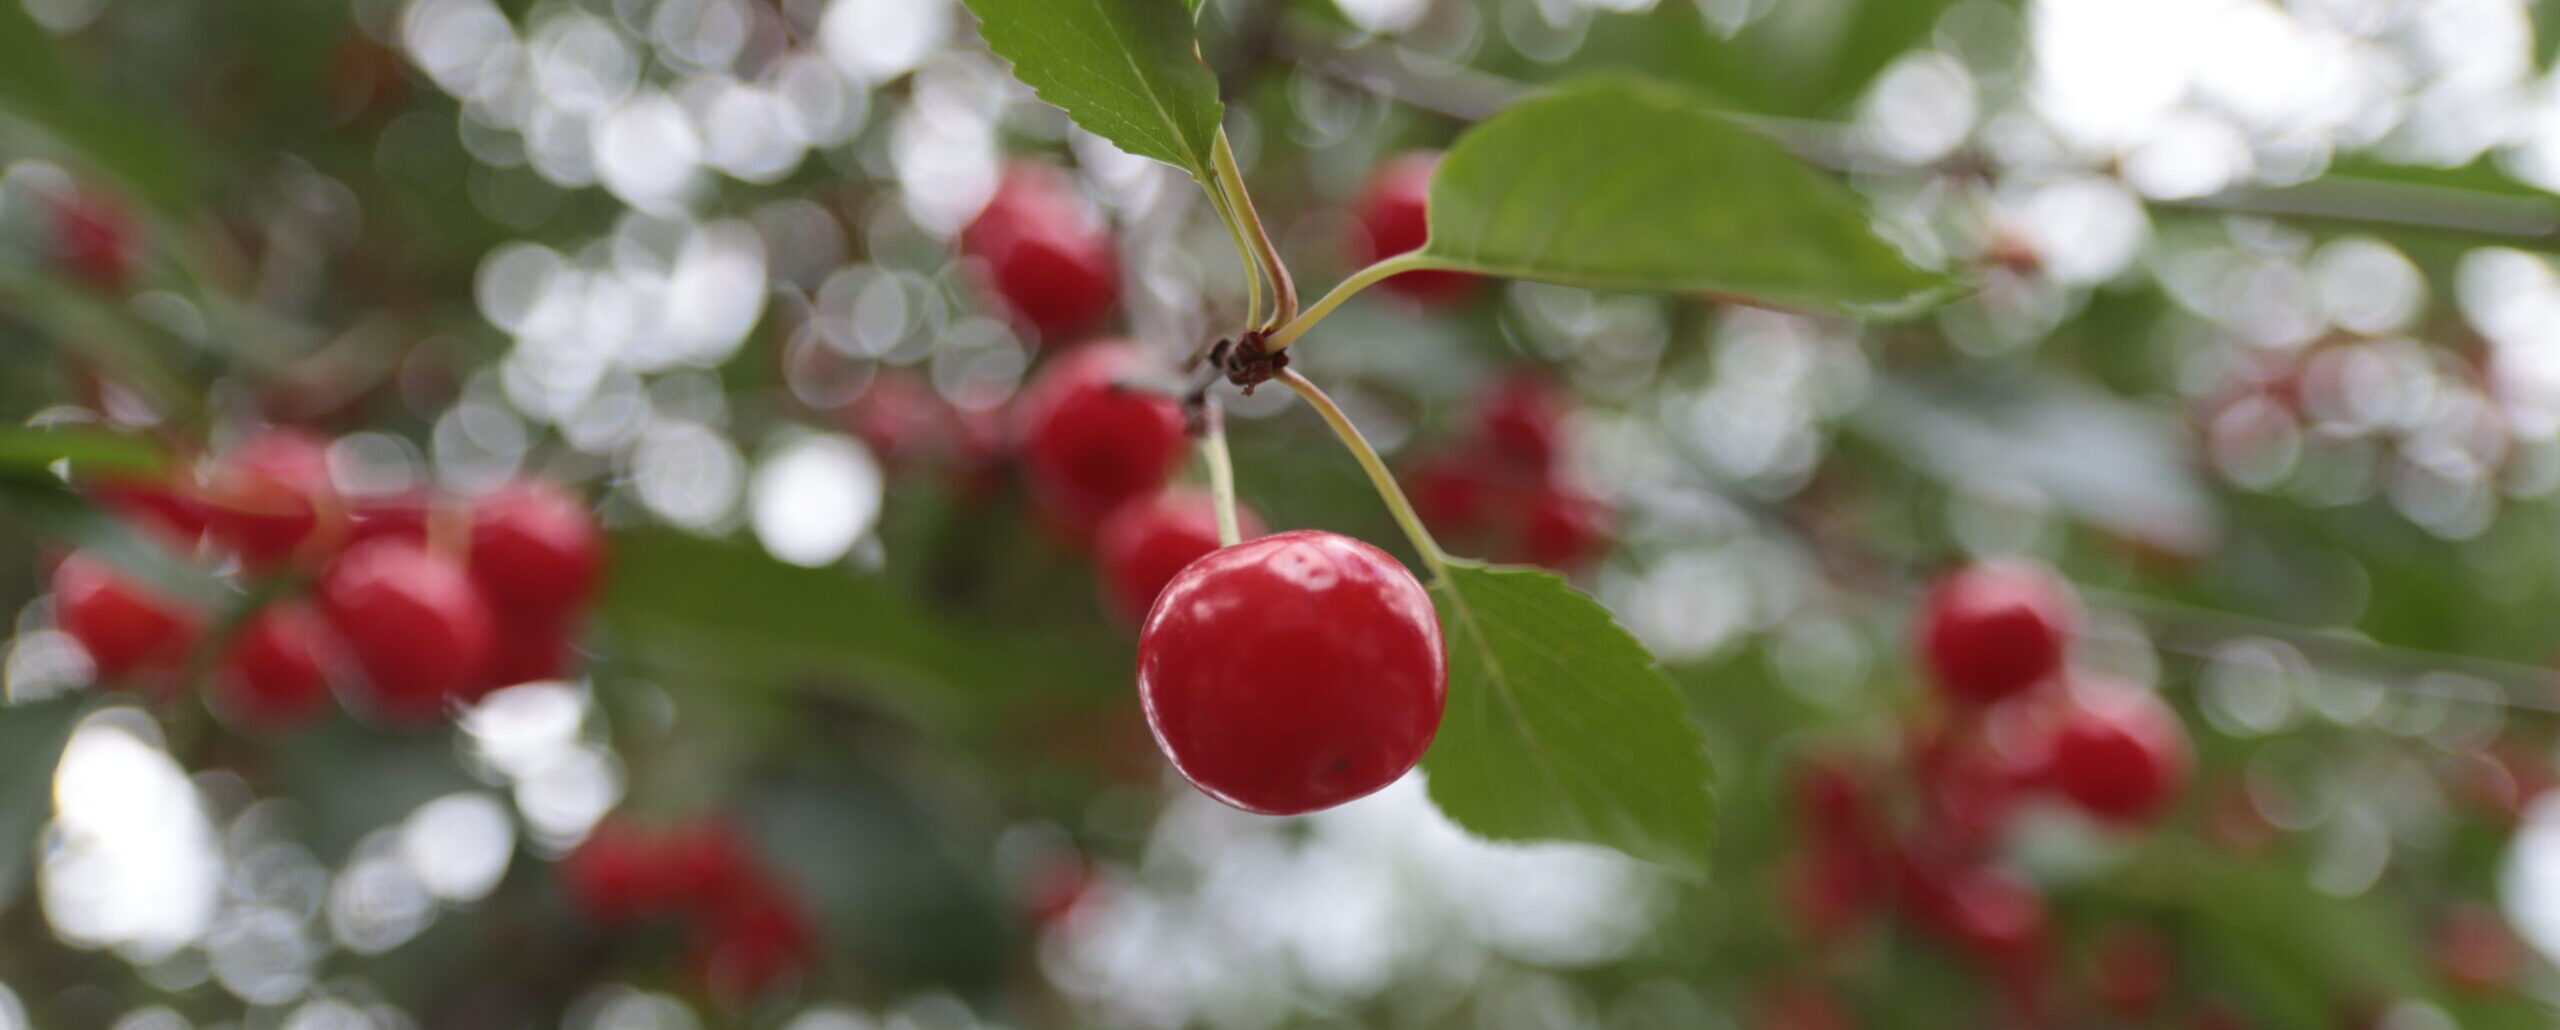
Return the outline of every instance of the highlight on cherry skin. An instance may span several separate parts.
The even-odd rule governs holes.
[[[1340,804],[1379,790],[1415,766],[1438,729],[1446,703],[1447,669],[1440,627],[1429,596],[1415,577],[1390,555],[1360,540],[1320,530],[1292,530],[1219,549],[1183,568],[1156,599],[1140,634],[1137,679],[1139,695],[1151,730],[1176,769],[1205,793],[1237,808],[1268,815],[1294,815]]]

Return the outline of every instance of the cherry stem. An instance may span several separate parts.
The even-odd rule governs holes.
[[[1297,340],[1338,307],[1360,291],[1396,274],[1435,267],[1434,263],[1420,252],[1407,252],[1378,261],[1349,276],[1302,313],[1287,320],[1266,339],[1265,346],[1269,351],[1278,352]]]
[[[1236,247],[1248,283],[1248,307],[1245,326],[1258,325],[1262,318],[1263,283],[1266,273],[1236,214],[1233,200],[1226,190],[1223,178],[1203,183],[1212,206]]]
[[[1264,270],[1269,275],[1274,291],[1275,310],[1268,324],[1254,323],[1254,327],[1264,329],[1291,321],[1298,316],[1299,303],[1293,280],[1268,234],[1250,195],[1227,133],[1221,128],[1217,136],[1213,162],[1218,179],[1230,197],[1234,216],[1258,251]]]
[[[1443,582],[1449,581],[1448,556],[1425,526],[1379,454],[1336,403],[1318,387],[1294,370],[1281,369],[1275,377],[1293,390],[1315,409],[1360,464],[1398,524],[1437,580]]]
[[[1222,408],[1214,397],[1203,400],[1202,414],[1205,427],[1201,449],[1208,471],[1213,504],[1221,546],[1234,546],[1241,542],[1232,463],[1224,427]]]

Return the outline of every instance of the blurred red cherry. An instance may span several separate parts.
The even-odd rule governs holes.
[[[2522,963],[2521,943],[2504,918],[2493,908],[2475,903],[2456,906],[2438,920],[2432,932],[2430,952],[2438,971],[2447,983],[2461,991],[2479,993],[2500,990],[2511,984]]]
[[[2020,693],[2056,676],[2062,669],[2067,641],[2077,625],[2077,606],[2067,586],[2042,567],[2016,561],[1996,561],[1964,567],[1938,580],[1921,603],[1918,632],[1924,664],[1942,693],[1961,703],[1988,704]]]
[[[323,713],[331,699],[329,649],[334,645],[325,621],[299,600],[268,603],[242,625],[223,658],[215,683],[214,704],[218,711],[238,723],[263,730],[282,729],[305,723]]]
[[[2146,1019],[2152,1016],[2169,990],[2174,973],[2174,955],[2169,942],[2158,932],[2143,926],[2129,924],[2109,929],[2098,941],[2093,958],[2093,994],[2110,1010],[2129,1018]]]
[[[1783,871],[1785,908],[1801,932],[1817,943],[1832,943],[1844,938],[1866,923],[1885,889],[1875,862],[1854,840],[1844,839],[1818,839],[1790,858]]]
[[[663,852],[656,837],[649,830],[622,817],[609,816],[597,823],[582,843],[562,859],[559,868],[562,887],[573,909],[590,921],[603,926],[618,926],[669,913],[671,906]]]
[[[327,439],[300,430],[271,428],[250,435],[222,456],[208,475],[200,496],[209,534],[253,569],[269,568],[304,550],[313,540],[341,536],[345,515],[326,466]]]
[[[525,477],[472,504],[470,573],[491,604],[512,619],[557,622],[591,596],[602,569],[604,542],[593,512],[582,499],[550,481]]]
[[[2051,782],[2062,795],[2087,812],[2111,822],[2136,825],[2157,817],[2183,786],[2191,759],[2185,732],[2175,713],[2151,691],[2120,685],[2077,685],[2072,693],[2073,710],[2059,729],[2052,760]]]
[[[463,700],[475,700],[499,689],[535,682],[560,679],[571,669],[570,627],[556,619],[535,616],[500,619],[484,673],[476,685],[464,693]]]
[[[461,565],[414,542],[390,536],[353,544],[322,573],[317,593],[321,609],[366,677],[376,714],[401,722],[430,720],[477,686],[489,660],[495,637],[494,615]]]
[[[1102,574],[1105,595],[1117,613],[1132,626],[1142,622],[1161,590],[1181,569],[1220,546],[1214,500],[1207,492],[1188,488],[1173,488],[1120,505],[1095,531],[1095,555]],[[1239,503],[1237,517],[1242,539],[1249,540],[1265,534],[1263,524],[1254,512]]]
[[[1608,505],[1569,485],[1553,484],[1530,496],[1513,556],[1518,561],[1564,571],[1576,570],[1603,554],[1610,544],[1616,514]]]
[[[753,850],[740,826],[721,814],[707,814],[693,817],[667,827],[661,838],[660,859],[670,898],[694,912],[706,912],[723,903],[730,894],[760,886]]]
[[[127,288],[140,260],[140,233],[129,212],[122,205],[102,195],[84,191],[56,198],[51,202],[53,221],[52,254],[62,272],[95,288],[120,293]]]
[[[1353,264],[1362,265],[1421,248],[1429,237],[1427,206],[1430,182],[1441,156],[1438,152],[1416,151],[1395,156],[1380,165],[1353,203],[1352,214],[1360,230],[1351,234],[1347,249]],[[1429,303],[1460,300],[1476,290],[1480,277],[1463,273],[1431,270],[1402,273],[1385,280],[1383,287],[1412,299]]]
[[[101,680],[112,680],[152,673],[170,673],[180,668],[199,636],[203,620],[196,604],[170,595],[118,569],[104,559],[85,552],[74,552],[56,566],[52,578],[55,623],[86,650]]]
[[[699,916],[692,931],[686,964],[707,992],[722,999],[746,999],[772,992],[804,976],[815,965],[819,954],[817,919],[794,892],[760,874]]]
[[[1098,326],[1116,301],[1119,289],[1118,251],[1106,226],[1092,214],[1063,171],[1022,161],[1006,168],[989,203],[960,234],[961,252],[983,264],[986,288],[1013,314],[1038,331],[1044,343],[1060,342]]]
[[[1073,533],[1086,534],[1115,507],[1160,488],[1189,451],[1183,415],[1172,398],[1126,382],[1146,369],[1146,355],[1133,343],[1113,341],[1087,344],[1059,356],[1038,372],[1013,407],[1013,434],[1027,487],[1042,512]]]
[[[1561,455],[1563,426],[1571,405],[1554,378],[1534,371],[1516,370],[1496,378],[1477,398],[1477,430],[1490,453],[1505,463],[1543,477]]]

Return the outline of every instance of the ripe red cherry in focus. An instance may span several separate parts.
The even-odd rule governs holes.
[[[1971,565],[1940,578],[1922,602],[1918,632],[1923,660],[1935,684],[1952,700],[1975,704],[1989,704],[2024,691],[2057,675],[2062,669],[2067,641],[2077,626],[2077,605],[2067,586],[2043,568],[2021,562],[2001,561]]]
[[[1434,608],[1422,585],[1391,556],[1364,542],[1324,531],[1298,529],[1219,549],[1184,568],[1160,594],[1140,634],[1138,690],[1155,738],[1177,769],[1205,793],[1246,811],[1277,815],[1302,813],[1340,804],[1382,788],[1414,766],[1440,726],[1446,698],[1445,652]]]
[[[1176,488],[1120,505],[1095,531],[1095,550],[1107,598],[1118,613],[1132,625],[1142,622],[1158,594],[1183,567],[1220,547],[1214,499],[1204,491]],[[1258,516],[1240,504],[1237,514],[1241,538],[1250,540],[1266,532]]]
[[[201,617],[193,604],[165,594],[121,572],[102,558],[76,551],[59,564],[52,575],[56,622],[60,629],[83,646],[101,679],[116,679],[143,673],[173,671],[181,665],[201,630]]]
[[[1119,288],[1118,254],[1106,226],[1088,210],[1063,172],[1037,164],[1019,163],[1007,168],[989,202],[959,237],[962,252],[984,264],[987,288],[1014,314],[1037,330],[1045,341],[1057,341],[1096,327],[1115,303]]]
[[[587,600],[597,583],[604,545],[600,529],[586,503],[559,485],[540,479],[521,479],[472,505],[470,572],[492,605],[513,618],[546,617],[552,621]]]
[[[2175,713],[2152,692],[2121,685],[2082,686],[2074,691],[2073,706],[2058,729],[2048,772],[2051,784],[2070,801],[2096,817],[2116,823],[2139,824],[2158,816],[2184,784],[2190,761],[2187,736]]]
[[[475,687],[490,656],[495,635],[494,618],[485,600],[460,564],[409,540],[386,536],[349,546],[322,575],[318,589],[321,609],[368,680],[380,714],[398,721],[422,721],[440,715],[447,703]]]
[[[1421,248],[1428,240],[1427,201],[1430,181],[1442,155],[1434,151],[1415,151],[1392,157],[1378,168],[1355,201],[1352,212],[1361,230],[1351,234],[1348,250],[1353,263],[1362,265]],[[1466,273],[1428,270],[1398,274],[1386,280],[1383,287],[1414,300],[1431,302],[1460,300],[1475,290],[1480,278]]]
[[[331,698],[327,654],[330,643],[328,627],[312,609],[298,602],[277,602],[262,608],[242,626],[223,658],[213,700],[218,711],[237,722],[263,729],[280,729],[306,722],[320,714]]]
[[[1145,367],[1144,354],[1133,344],[1116,341],[1086,345],[1059,357],[1039,373],[1014,406],[1014,438],[1028,490],[1048,515],[1073,532],[1088,532],[1115,507],[1160,488],[1182,460],[1188,448],[1183,417],[1174,399],[1125,382]]]

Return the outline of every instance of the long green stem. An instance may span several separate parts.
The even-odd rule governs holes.
[[[1263,285],[1265,274],[1258,257],[1235,213],[1234,206],[1221,179],[1201,183],[1209,196],[1213,209],[1228,232],[1236,248],[1248,282],[1248,309],[1245,326],[1258,326],[1262,318]]]
[[[1358,461],[1403,531],[1438,581],[1448,581],[1447,555],[1424,525],[1381,457],[1335,402],[1320,389],[1297,372],[1283,368],[1276,377],[1295,391],[1314,408]]]
[[[1335,309],[1361,290],[1396,274],[1433,267],[1431,262],[1418,252],[1409,252],[1379,261],[1351,275],[1297,316],[1288,320],[1265,341],[1267,351],[1276,352],[1289,346]]]
[[[1214,398],[1207,398],[1203,412],[1206,428],[1201,448],[1208,470],[1219,539],[1222,546],[1233,546],[1241,542],[1232,462],[1225,433],[1221,407]]]
[[[1257,248],[1273,285],[1276,306],[1270,325],[1283,324],[1296,318],[1299,308],[1294,282],[1268,234],[1251,197],[1227,134],[1221,129],[1217,137],[1213,160],[1217,175],[1230,197],[1235,216]]]

